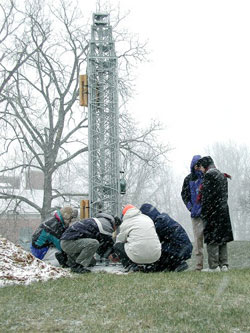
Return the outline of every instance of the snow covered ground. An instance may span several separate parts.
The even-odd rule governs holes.
[[[67,269],[59,268],[48,264],[36,258],[30,253],[26,251],[19,246],[17,246],[5,238],[0,237],[0,287],[18,284],[27,285],[33,282],[42,281],[46,281],[50,279],[56,279],[62,277],[71,277],[74,275]],[[117,274],[126,274],[123,269],[121,265],[111,265],[99,264],[94,267],[90,269],[94,273],[104,272],[108,273]]]
[[[71,274],[68,270],[52,266],[36,258],[30,253],[24,250],[19,246],[14,245],[13,243],[4,238],[0,237],[0,288],[7,285],[20,284],[27,285],[33,282],[40,281],[46,281],[50,279],[57,279],[57,278],[70,276]]]
[[[91,268],[91,272],[98,273],[100,272],[104,272],[114,274],[120,275],[121,274],[128,274],[128,272],[125,272],[124,268],[119,264],[115,265],[111,264],[109,265],[97,264],[97,265]]]

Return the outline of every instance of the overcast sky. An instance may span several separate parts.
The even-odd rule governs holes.
[[[156,117],[164,123],[165,129],[161,136],[175,149],[170,156],[174,167],[179,171],[188,168],[193,154],[206,154],[205,147],[215,142],[225,142],[231,140],[241,143],[250,144],[250,50],[250,0],[211,0],[207,1],[201,0],[162,0],[146,1],[124,0],[116,1],[112,0],[112,4],[120,3],[121,10],[130,10],[130,14],[127,20],[129,30],[139,34],[141,39],[149,39],[150,58],[152,62],[140,66],[138,71],[137,88],[136,94],[129,104],[129,111],[135,115],[138,120],[145,121]],[[92,0],[89,3],[95,11],[96,0]]]

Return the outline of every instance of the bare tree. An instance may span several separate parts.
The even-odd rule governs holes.
[[[81,68],[85,66],[88,49],[89,27],[81,23],[85,21],[78,8],[63,0],[59,0],[60,6],[47,5],[46,1],[29,0],[25,2],[25,12],[20,11],[29,22],[30,29],[26,31],[25,41],[29,48],[23,48],[22,65],[15,69],[1,93],[2,107],[0,114],[1,139],[4,148],[1,155],[6,164],[0,171],[3,175],[19,170],[35,169],[41,171],[44,176],[44,194],[42,206],[20,194],[9,193],[0,190],[0,198],[9,199],[15,199],[18,203],[25,202],[39,212],[43,218],[53,210],[53,200],[64,195],[78,196],[85,194],[80,191],[72,194],[69,187],[68,193],[59,192],[56,182],[56,176],[61,168],[88,151],[87,140],[87,111],[77,106],[78,92],[78,79]],[[133,137],[126,126],[121,129],[121,146],[149,163],[159,154],[167,150],[163,146],[155,145],[152,139],[159,127],[156,123],[152,127],[142,132],[135,131]],[[127,48],[122,48],[118,57],[126,63],[125,68],[128,68],[130,62],[142,61],[146,53],[144,44],[140,45],[138,41],[134,45],[130,39],[127,44]],[[151,151],[151,155],[146,157],[137,147],[142,145],[154,147]],[[122,116],[123,120],[121,123],[127,122],[131,129],[132,123],[128,116]],[[18,50],[12,50],[11,57],[18,59]],[[120,78],[120,87],[126,87],[125,83]],[[15,40],[20,42],[20,35],[16,34]],[[118,42],[123,35],[117,34]],[[37,50],[31,54],[30,49]],[[131,38],[128,34],[126,38]]]
[[[7,85],[14,75],[27,61],[32,56],[33,56],[44,43],[48,35],[45,25],[41,31],[40,29],[39,39],[37,39],[36,44],[30,44],[27,35],[34,34],[32,30],[38,18],[35,12],[26,14],[17,8],[15,0],[7,0],[0,4],[0,76],[1,80],[0,91],[0,95],[6,89],[8,89]],[[40,25],[35,25],[38,30]]]
[[[159,154],[156,154],[152,145],[138,145],[138,152],[135,154],[128,149],[125,152],[123,163],[123,168],[125,172],[125,177],[127,181],[127,190],[126,195],[123,196],[123,204],[127,204],[130,203],[138,207],[142,204],[146,202],[156,205],[160,209],[169,210],[171,205],[170,199],[171,195],[171,167],[167,160],[167,151]],[[151,161],[152,154],[154,154],[154,159]],[[155,142],[155,146],[157,146],[157,142]]]
[[[77,98],[78,92],[78,79],[80,71],[80,67],[85,60],[87,47],[85,38],[87,34],[82,34],[83,27],[76,27],[77,18],[77,11],[75,7],[71,12],[66,9],[66,3],[62,3],[61,11],[50,8],[51,16],[53,11],[53,22],[45,18],[42,3],[34,2],[26,3],[27,16],[32,17],[29,39],[29,44],[39,50],[28,58],[24,65],[18,68],[4,96],[6,101],[4,110],[0,112],[2,123],[2,134],[5,129],[5,154],[9,154],[17,141],[23,159],[16,164],[4,168],[2,172],[26,168],[35,168],[42,171],[44,176],[44,195],[42,207],[22,196],[15,196],[15,198],[24,201],[39,211],[43,217],[50,212],[52,201],[62,193],[53,193],[53,175],[58,168],[80,154],[87,151],[86,141],[77,137],[84,138],[83,130],[87,128],[87,115],[85,111],[80,112],[72,109]],[[2,193],[3,197],[13,198],[13,194]],[[41,36],[46,36],[46,42],[40,45]],[[75,148],[71,152],[68,147],[73,144]],[[59,29],[53,28],[56,23]],[[75,117],[74,112],[77,112]]]

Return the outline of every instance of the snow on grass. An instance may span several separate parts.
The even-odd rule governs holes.
[[[46,281],[50,279],[56,279],[62,277],[68,277],[72,275],[68,270],[60,268],[47,264],[40,260],[36,258],[30,253],[24,250],[19,246],[14,245],[13,243],[4,238],[0,237],[0,287],[17,284],[27,285],[33,282],[42,281]]]
[[[0,287],[18,284],[27,285],[33,282],[42,281],[46,281],[50,279],[56,279],[62,277],[69,277],[73,275],[69,270],[53,266],[42,261],[36,258],[30,253],[26,251],[19,246],[14,244],[5,238],[0,236]],[[127,274],[121,265],[98,265],[90,269],[94,273],[100,273],[123,274]]]
[[[102,272],[107,273],[115,274],[119,275],[128,274],[128,272],[125,272],[125,271],[121,264],[114,265],[110,264],[111,265],[97,265],[91,268],[91,272],[98,273]]]

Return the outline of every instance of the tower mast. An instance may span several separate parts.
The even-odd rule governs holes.
[[[88,81],[88,119],[89,175],[89,194],[90,216],[94,216],[99,210],[115,215],[120,214],[120,191],[119,168],[119,120],[118,101],[117,78],[117,57],[115,53],[115,44],[112,35],[112,28],[109,21],[109,14],[105,13],[93,13],[93,23],[91,27],[91,36],[87,67]]]

